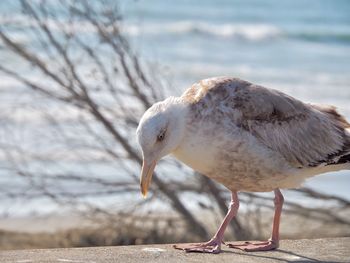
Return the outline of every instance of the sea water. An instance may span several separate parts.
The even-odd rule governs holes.
[[[147,0],[129,1],[120,1],[120,10],[124,18],[122,30],[143,60],[151,63],[157,63],[162,74],[167,76],[176,88],[172,91],[172,95],[179,95],[194,82],[204,78],[226,75],[242,78],[262,85],[280,90],[307,102],[331,104],[337,106],[340,112],[350,119],[350,2],[346,0],[300,0],[288,1],[270,0],[266,1],[224,0],[213,1],[207,0],[181,0],[177,1],[163,0]],[[343,171],[319,176],[307,181],[307,186],[325,193],[350,199],[350,171]],[[8,108],[17,100],[20,93],[23,99],[23,90],[16,89],[17,83],[1,75],[0,90],[0,102],[2,112],[9,111],[7,118],[16,118]],[[0,208],[11,213],[20,210],[25,213],[32,211],[52,211],[58,208],[46,199],[38,199],[30,206],[24,209],[23,202],[1,202]],[[0,23],[6,23],[9,17],[19,20],[23,19],[14,1],[1,1],[0,6]],[[20,178],[14,178],[9,171],[1,170],[0,186],[4,189],[12,188],[20,190],[23,184]],[[8,52],[1,50],[0,63],[13,64],[19,72],[22,65]],[[91,173],[106,173],[112,180],[115,170],[92,163],[90,169]],[[107,198],[90,197],[89,202],[108,205]],[[31,40],[25,33],[12,35],[24,44]],[[61,185],[62,190],[70,189],[74,192],[75,185]],[[79,164],[75,163],[71,165],[79,172]],[[83,23],[80,29],[84,31],[88,30]],[[301,198],[292,194],[290,198]],[[125,202],[126,198],[119,201]]]

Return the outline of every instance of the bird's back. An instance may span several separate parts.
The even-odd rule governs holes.
[[[262,87],[236,78],[220,77],[200,81],[187,90],[181,97],[191,106],[192,118],[203,122],[214,123],[219,127],[223,125],[239,127],[242,131],[250,134],[256,138],[259,143],[282,156],[292,167],[303,168],[350,163],[350,124],[336,111],[334,107],[313,105],[304,103],[279,91]]]

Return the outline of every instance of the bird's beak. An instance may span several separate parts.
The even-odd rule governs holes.
[[[141,188],[141,192],[144,198],[147,196],[148,188],[150,184],[152,178],[153,172],[155,168],[157,162],[155,161],[149,163],[144,160],[143,161],[142,169],[141,173],[140,184]]]

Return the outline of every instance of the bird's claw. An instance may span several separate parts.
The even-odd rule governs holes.
[[[191,252],[210,253],[215,254],[220,253],[221,249],[221,241],[215,238],[214,238],[209,241],[204,243],[184,244],[178,244],[173,246],[174,248],[183,250],[187,252]]]
[[[243,243],[235,243],[237,242],[231,243],[226,243],[227,246],[231,248],[234,248],[242,250],[247,252],[262,251],[274,250],[274,249],[278,248],[278,242],[275,241],[270,239],[271,240],[266,241],[254,242],[246,241]]]

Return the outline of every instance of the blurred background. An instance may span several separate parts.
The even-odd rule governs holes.
[[[136,145],[135,130],[144,111],[155,102],[171,95],[179,95],[194,82],[204,78],[223,75],[234,76],[285,92],[306,102],[333,104],[350,120],[350,2],[346,0],[245,1],[241,0],[198,1],[142,0],[135,1],[39,0],[6,0],[0,2],[0,249],[114,245],[204,241],[212,236],[225,214],[230,195],[226,189],[170,158],[165,158],[157,168],[149,197],[144,200],[139,192],[140,150]],[[284,190],[285,198],[281,229],[282,238],[305,238],[350,235],[350,173],[345,171],[318,176],[307,181],[302,189]],[[242,203],[239,214],[227,231],[226,239],[235,240],[269,238],[273,212],[273,193],[239,193]]]

